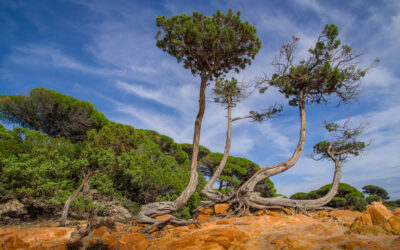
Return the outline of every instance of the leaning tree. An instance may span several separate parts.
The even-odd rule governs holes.
[[[199,109],[194,126],[193,146],[191,160],[190,180],[185,189],[175,201],[171,202],[158,202],[144,205],[136,218],[139,222],[160,224],[168,222],[177,223],[185,223],[173,217],[160,222],[153,219],[155,216],[162,215],[174,212],[182,208],[195,190],[198,181],[197,164],[197,157],[199,149],[200,131],[205,108],[205,91],[210,81],[227,73],[231,70],[238,72],[246,67],[258,52],[261,46],[261,43],[257,36],[255,27],[246,22],[241,21],[239,11],[235,15],[231,9],[226,14],[218,10],[213,16],[206,16],[197,12],[193,12],[192,16],[185,14],[178,15],[167,18],[163,16],[156,18],[157,27],[161,28],[156,35],[157,42],[157,46],[177,59],[178,63],[183,62],[185,68],[190,70],[193,75],[200,77]]]
[[[236,214],[244,214],[250,207],[261,208],[279,206],[281,198],[271,198],[267,199],[259,196],[256,192],[253,192],[255,185],[259,182],[269,177],[285,171],[294,166],[302,153],[304,147],[306,134],[306,112],[305,108],[307,104],[315,104],[328,103],[330,95],[337,95],[339,102],[349,103],[357,98],[359,91],[359,81],[365,74],[369,68],[363,69],[358,67],[358,60],[363,53],[354,53],[350,47],[346,45],[341,46],[341,42],[338,38],[338,28],[334,25],[326,25],[313,48],[309,49],[310,58],[296,62],[294,57],[297,43],[300,39],[294,36],[292,42],[286,44],[281,47],[280,53],[273,62],[276,72],[272,77],[263,79],[260,83],[260,92],[262,93],[270,86],[277,87],[282,94],[289,99],[289,105],[299,107],[301,125],[300,128],[300,137],[297,146],[292,155],[288,160],[268,167],[263,167],[243,184],[238,190],[232,199],[228,201]]]
[[[227,109],[227,126],[226,141],[223,155],[216,169],[207,184],[203,187],[202,192],[210,201],[203,203],[207,206],[217,203],[225,202],[231,199],[234,193],[226,194],[222,194],[220,191],[213,188],[214,184],[218,178],[220,178],[228,160],[231,143],[232,122],[235,121],[248,118],[254,121],[258,121],[260,122],[267,118],[270,118],[281,111],[282,108],[277,106],[273,106],[262,112],[251,111],[249,115],[245,116],[232,118],[232,109],[241,101],[250,95],[249,89],[252,87],[248,84],[239,84],[237,80],[234,78],[227,80],[220,78],[216,80],[213,90],[213,101],[222,105]]]

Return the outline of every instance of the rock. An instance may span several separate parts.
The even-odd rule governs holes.
[[[10,249],[27,248],[38,249],[38,247],[46,247],[50,248],[55,249],[64,245],[71,237],[72,232],[76,229],[72,228],[52,228],[40,227],[38,228],[28,228],[26,229],[14,228],[7,230],[0,230],[0,243],[1,249]]]
[[[131,220],[132,216],[130,212],[125,208],[122,205],[114,204],[113,203],[109,205],[105,205],[109,208],[108,209],[105,215],[109,216],[112,221],[119,222],[124,222],[130,220]]]
[[[373,226],[373,223],[370,214],[366,213],[362,213],[352,224],[351,227],[352,229],[362,227],[369,227]]]
[[[253,213],[253,215],[258,216],[264,214],[265,211],[263,210],[258,210],[257,212]]]
[[[390,218],[388,222],[389,222],[391,229],[391,231],[395,233],[400,234],[400,215],[396,215],[398,216],[394,216]]]
[[[199,212],[206,215],[211,215],[215,212],[210,208],[208,207],[206,208],[203,207],[199,209]]]
[[[4,222],[7,223],[7,219],[8,217],[17,218],[23,217],[27,215],[28,213],[24,205],[21,203],[16,199],[12,199],[8,201],[7,202],[0,205],[0,222]]]
[[[200,214],[197,218],[197,221],[200,222],[204,222],[209,221],[213,219],[213,217],[209,215]]]
[[[102,226],[98,228],[92,232],[91,236],[94,237],[102,237],[107,231],[108,233],[108,228],[106,226]]]
[[[172,216],[171,214],[164,214],[166,215],[156,216],[155,219],[158,220],[162,220],[168,218]]]
[[[206,228],[202,228],[195,230],[187,232],[174,231],[166,237],[164,237],[160,240],[158,239],[152,242],[148,249],[161,249],[159,250],[168,249],[227,249],[231,247],[236,245],[244,239],[248,235],[235,226],[215,225]]]
[[[271,216],[275,216],[279,217],[280,216],[278,212],[269,210],[267,210],[266,209],[265,214]]]
[[[224,215],[232,211],[227,211],[228,207],[229,209],[229,204],[224,203],[222,204],[218,204],[214,205],[214,209],[216,214],[224,214]]]
[[[30,246],[30,245],[22,240],[16,235],[7,235],[5,236],[0,236],[0,245],[1,249],[12,249],[25,248],[29,248]]]
[[[133,243],[141,241],[146,239],[144,234],[136,233],[131,233],[127,234],[121,236],[120,242],[124,244],[129,243]]]
[[[335,211],[331,211],[327,214],[331,217],[332,217],[337,220],[344,225],[349,227],[350,226],[351,226],[355,219],[357,219],[361,214],[362,213],[358,211],[342,210],[333,210]]]
[[[370,214],[372,221],[373,224],[376,225],[383,225],[388,222],[386,221],[393,216],[393,215],[390,210],[387,209],[386,206],[383,205],[382,202],[373,202],[372,204],[368,205],[366,211],[364,212]]]
[[[111,248],[119,244],[119,241],[117,237],[113,236],[108,233],[106,233],[102,238],[103,242],[108,245],[109,248]]]
[[[400,215],[400,208],[397,208],[391,211],[393,215]]]

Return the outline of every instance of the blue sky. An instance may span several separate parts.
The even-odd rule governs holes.
[[[110,119],[139,128],[152,129],[169,136],[182,143],[192,141],[194,119],[197,112],[199,78],[194,77],[171,57],[156,47],[154,36],[157,31],[154,18],[161,15],[170,16],[195,10],[210,15],[218,9],[225,11],[229,8],[242,13],[242,19],[255,24],[263,47],[251,65],[239,74],[229,74],[243,81],[251,81],[264,74],[272,74],[271,62],[282,44],[288,42],[292,34],[299,37],[298,58],[305,57],[326,23],[338,24],[341,41],[359,51],[366,50],[360,64],[367,67],[377,56],[382,60],[379,66],[370,71],[362,81],[362,93],[360,99],[350,106],[342,105],[338,107],[334,101],[328,105],[313,105],[307,107],[308,130],[305,151],[298,164],[288,171],[272,178],[279,192],[288,195],[302,191],[309,191],[331,182],[333,173],[333,164],[329,162],[316,162],[307,157],[315,143],[328,137],[322,127],[322,120],[341,121],[351,114],[353,124],[368,123],[368,128],[362,139],[372,142],[367,152],[358,159],[354,159],[345,165],[342,180],[359,188],[367,184],[380,185],[388,190],[392,198],[400,199],[400,99],[398,59],[400,55],[400,1],[315,1],[311,0],[265,1],[212,0],[208,1],[128,1],[42,0],[34,1],[0,0],[0,94],[27,94],[30,89],[38,87],[53,89],[80,99],[90,101]],[[274,89],[270,89],[263,95],[256,93],[235,108],[234,115],[245,115],[250,110],[258,110],[273,104],[284,104],[284,111],[281,117],[260,124],[247,121],[239,121],[233,125],[232,155],[246,157],[262,166],[269,166],[287,159],[297,144],[299,124],[298,109],[286,105],[287,101]],[[225,109],[208,101],[202,129],[201,144],[217,152],[223,152],[226,131]]]

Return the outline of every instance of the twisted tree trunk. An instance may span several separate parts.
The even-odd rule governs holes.
[[[256,184],[266,179],[267,178],[285,171],[294,166],[298,160],[302,153],[304,147],[306,136],[306,121],[305,102],[303,93],[301,91],[300,95],[299,106],[301,124],[300,133],[300,137],[296,148],[290,159],[284,162],[279,163],[273,166],[268,167],[264,167],[259,170],[250,178],[238,189],[237,193],[242,195],[253,191]]]
[[[200,133],[201,129],[202,121],[204,115],[205,109],[205,90],[207,86],[207,82],[210,78],[210,75],[202,72],[201,77],[201,82],[199,98],[199,110],[195,121],[193,141],[193,147],[191,161],[190,179],[189,182],[184,190],[176,200],[172,202],[157,202],[149,204],[143,205],[138,215],[133,217],[140,223],[154,224],[142,231],[144,232],[148,231],[152,228],[161,224],[163,224],[153,218],[153,217],[167,214],[174,213],[185,205],[190,197],[196,189],[198,181],[197,165],[199,148]],[[185,222],[174,217],[171,217],[166,219],[163,223],[171,222],[177,224],[184,224]],[[192,223],[191,221],[186,223]]]
[[[335,167],[334,176],[331,188],[328,193],[324,196],[320,198],[312,200],[298,200],[288,199],[280,197],[270,198],[265,198],[261,197],[256,194],[252,193],[249,197],[248,203],[250,207],[260,209],[264,209],[272,207],[289,207],[302,209],[306,210],[311,209],[317,209],[322,207],[331,201],[338,191],[339,183],[340,185],[341,174],[342,170],[341,161],[335,158]]]
[[[223,194],[219,191],[213,189],[213,186],[216,181],[221,174],[225,166],[229,156],[229,153],[231,145],[231,141],[232,119],[231,114],[232,108],[231,101],[228,97],[227,118],[227,129],[226,142],[223,156],[216,170],[211,178],[204,187],[203,186],[202,192],[207,198],[216,203],[221,203],[225,202],[230,199],[233,195],[225,195]],[[220,183],[220,189],[218,190],[221,190],[221,185]],[[221,182],[222,184],[222,179]]]

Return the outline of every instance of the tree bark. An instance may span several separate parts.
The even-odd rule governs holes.
[[[271,198],[265,198],[261,197],[254,193],[250,195],[249,200],[249,206],[255,208],[260,209],[264,209],[273,206],[290,207],[304,209],[304,210],[311,209],[316,209],[320,208],[330,202],[338,192],[338,188],[340,183],[341,175],[342,170],[341,161],[335,158],[335,168],[334,175],[331,188],[328,193],[324,196],[320,198],[313,200],[296,200],[283,198],[279,197]]]
[[[67,200],[64,205],[64,206],[61,218],[60,219],[59,226],[63,227],[65,225],[68,214],[69,208],[73,200],[77,197],[79,193],[86,184],[87,186],[87,184],[89,180],[92,175],[90,174],[86,174],[81,184]]]
[[[201,74],[201,82],[199,98],[199,110],[195,121],[193,141],[193,147],[191,161],[190,179],[189,182],[184,190],[176,200],[172,202],[157,202],[145,205],[143,205],[139,214],[134,217],[138,222],[143,223],[155,223],[157,222],[153,217],[163,215],[175,212],[184,206],[187,202],[190,197],[196,189],[198,181],[197,165],[199,148],[200,134],[202,122],[205,110],[205,90],[207,86],[207,82],[211,75],[205,72]],[[170,220],[165,222],[172,221]],[[178,219],[174,219],[175,221]]]
[[[264,167],[259,170],[250,178],[239,188],[238,193],[244,194],[253,191],[255,186],[258,182],[262,181],[271,176],[281,173],[294,166],[298,160],[302,153],[304,147],[306,136],[306,116],[304,95],[301,91],[300,95],[299,106],[301,125],[300,132],[300,136],[297,147],[292,155],[289,160],[277,164],[273,166],[268,167]]]
[[[213,189],[213,186],[215,182],[221,174],[225,166],[229,156],[229,153],[231,145],[231,135],[232,121],[231,114],[232,108],[230,100],[228,98],[227,117],[227,129],[226,142],[223,156],[216,170],[211,178],[207,183],[202,190],[202,193],[207,196],[206,197],[215,202],[224,202],[230,198],[230,196],[227,196],[218,191]],[[220,186],[219,190],[221,190],[223,180],[220,180]]]

